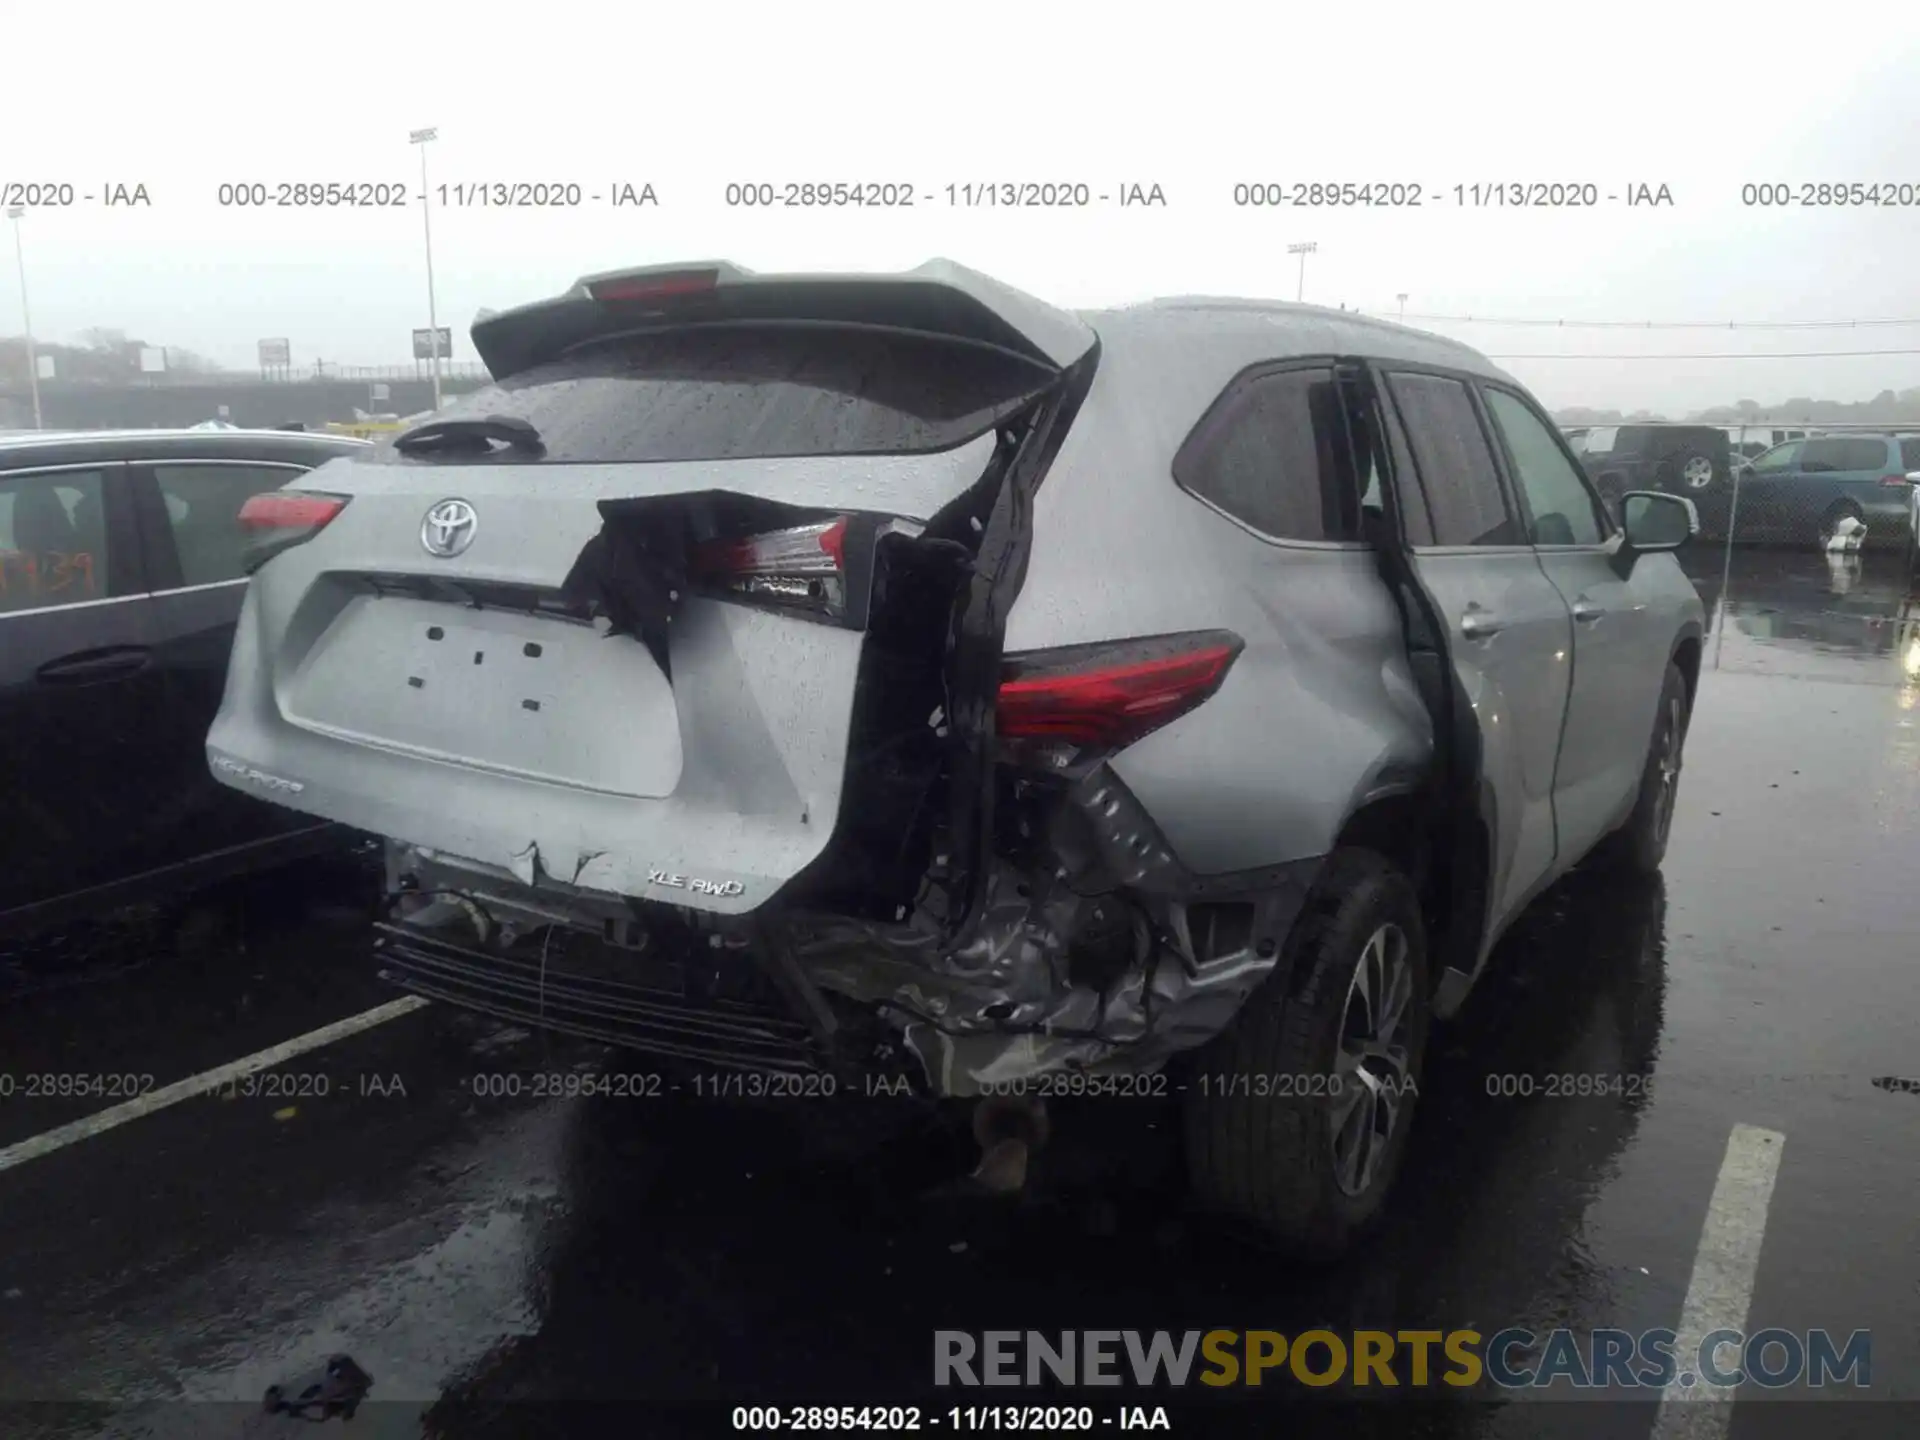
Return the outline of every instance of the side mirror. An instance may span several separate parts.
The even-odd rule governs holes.
[[[1630,567],[1635,556],[1644,553],[1677,551],[1700,531],[1698,510],[1692,501],[1683,497],[1655,491],[1629,491],[1621,497],[1619,504],[1625,538],[1617,556],[1624,567]]]

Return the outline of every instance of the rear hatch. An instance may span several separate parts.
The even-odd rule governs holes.
[[[877,706],[863,690],[912,688],[877,652],[915,635],[937,673],[951,617],[902,614],[961,591],[927,584],[979,535],[1020,428],[1093,341],[1080,322],[963,269],[940,263],[892,277],[762,277],[722,264],[592,277],[557,300],[496,315],[473,329],[496,382],[364,456],[332,463],[255,505],[247,519],[260,547],[222,709],[207,743],[217,776],[298,808],[534,882],[541,878],[730,914],[755,909],[823,854],[839,823],[850,772],[869,766]],[[913,724],[938,726],[942,687],[936,673]]]

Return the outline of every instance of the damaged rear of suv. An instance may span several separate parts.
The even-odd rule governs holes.
[[[256,567],[208,755],[227,784],[273,784],[272,799],[388,837],[391,912],[378,937],[387,974],[421,995],[694,1064],[800,1075],[901,1070],[936,1097],[1001,1095],[1051,1080],[1183,1076],[1196,1181],[1206,1197],[1307,1251],[1333,1251],[1377,1212],[1403,1145],[1430,1009],[1458,1004],[1501,920],[1514,846],[1489,837],[1483,745],[1431,591],[1404,558],[1402,507],[1380,483],[1407,460],[1360,353],[1381,347],[1409,363],[1498,373],[1452,343],[1316,311],[1185,302],[1078,317],[944,261],[901,274],[772,276],[716,262],[588,277],[559,298],[487,317],[472,332],[495,382],[391,442],[249,504]],[[1282,454],[1241,454],[1249,426],[1281,437]]]

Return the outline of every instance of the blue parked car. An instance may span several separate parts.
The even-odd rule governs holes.
[[[1809,437],[1774,446],[1737,470],[1737,509],[1734,525],[1738,541],[1829,542],[1849,517],[1865,525],[1869,545],[1905,544],[1914,536],[1915,486],[1909,477],[1920,473],[1920,435],[1853,434]]]

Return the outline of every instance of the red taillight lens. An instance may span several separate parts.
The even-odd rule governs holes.
[[[1004,740],[1050,742],[1056,747],[1052,763],[1061,764],[1059,747],[1111,751],[1129,745],[1191,710],[1217,691],[1244,644],[1231,632],[1214,631],[1010,657],[998,694],[997,731]]]
[[[347,506],[347,497],[308,491],[277,491],[254,494],[243,503],[237,521],[246,538],[243,565],[249,575],[271,557],[312,539]]]
[[[844,614],[846,598],[845,548],[849,519],[843,516],[829,521],[749,536],[701,543],[691,552],[691,569],[695,580],[745,597],[813,609],[836,615]]]
[[[346,498],[312,492],[275,491],[255,494],[244,502],[239,513],[239,522],[243,528],[252,531],[271,531],[292,528],[316,529],[325,525],[345,507]]]
[[[640,302],[664,300],[711,292],[717,288],[718,275],[715,270],[643,273],[633,275],[613,277],[588,284],[588,293],[594,300],[602,302]]]
[[[1882,477],[1879,483],[1884,487],[1908,487],[1911,483],[1905,474],[1889,474]]]

